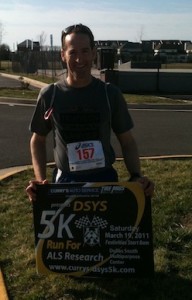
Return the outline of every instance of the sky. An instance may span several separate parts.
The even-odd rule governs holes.
[[[192,0],[115,0],[56,0],[52,1],[48,0],[9,0],[0,2],[0,35],[2,32],[2,43],[8,44],[11,50],[16,50],[17,44],[22,42],[27,39],[39,42],[42,32],[45,39],[44,45],[50,45],[50,35],[53,35],[53,46],[60,46],[60,41],[61,31],[70,25],[81,23],[90,27],[94,34],[95,40],[126,40],[134,42],[138,42],[142,40],[163,39],[192,40]]]

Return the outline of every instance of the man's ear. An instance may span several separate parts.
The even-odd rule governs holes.
[[[64,63],[66,61],[65,56],[65,52],[62,48],[61,51],[61,58]]]

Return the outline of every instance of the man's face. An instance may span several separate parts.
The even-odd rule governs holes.
[[[65,39],[65,49],[62,49],[61,56],[63,61],[67,64],[68,74],[70,76],[71,80],[85,80],[90,76],[91,72],[92,63],[95,57],[95,47],[93,50],[90,45],[90,40],[88,36],[89,35],[77,33],[73,33],[68,35],[67,35]]]

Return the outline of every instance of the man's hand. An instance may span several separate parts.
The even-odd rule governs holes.
[[[141,177],[136,179],[135,181],[141,183],[142,186],[144,190],[145,195],[149,197],[152,197],[154,194],[154,190],[155,186],[153,182],[148,179],[148,177],[144,176]]]
[[[26,191],[30,201],[31,202],[36,200],[36,185],[39,184],[48,184],[48,180],[39,181],[35,180],[31,180],[30,182],[29,180],[29,185],[27,186]]]

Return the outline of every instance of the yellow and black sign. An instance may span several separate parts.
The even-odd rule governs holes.
[[[59,273],[71,276],[96,277],[124,277],[151,276],[154,271],[151,211],[151,200],[145,197],[142,188],[138,183],[80,183],[37,185],[37,200],[33,204],[35,232],[35,244],[37,272],[42,274],[53,273]]]

